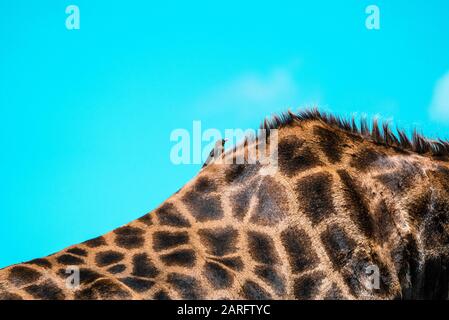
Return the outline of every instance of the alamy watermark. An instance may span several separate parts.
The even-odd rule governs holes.
[[[380,30],[380,8],[376,5],[370,5],[366,7],[365,12],[367,15],[365,22],[365,25],[368,30]]]
[[[367,281],[366,285],[367,289],[372,290],[379,290],[380,288],[380,271],[378,266],[376,265],[370,265],[366,267],[365,272],[365,273],[367,277]]]
[[[219,129],[207,129],[203,131],[201,121],[193,121],[192,126],[192,130],[182,129],[176,129],[171,132],[170,137],[170,141],[174,143],[170,151],[170,159],[172,163],[176,165],[197,164],[204,164],[213,155],[213,163],[222,164],[269,164],[277,168],[278,154],[278,129],[261,129],[257,130],[251,129],[228,129],[224,130],[224,134]],[[231,156],[224,155],[224,148],[220,148],[222,140],[227,145],[231,146],[241,144],[236,153]],[[248,146],[244,152],[241,143],[246,139],[248,139]]]
[[[65,284],[68,289],[70,289],[74,290],[80,287],[80,270],[78,266],[67,266],[65,272],[67,276],[65,280]]]
[[[76,5],[70,5],[66,7],[65,12],[68,16],[66,17],[65,24],[67,29],[70,30],[79,30],[80,28],[80,10],[78,6]]]
[[[378,5],[370,4],[365,9],[365,13],[367,16],[365,21],[365,25],[368,30],[380,30],[380,9]],[[66,7],[65,12],[67,15],[65,23],[67,30],[80,30],[80,10],[77,5],[71,4]]]

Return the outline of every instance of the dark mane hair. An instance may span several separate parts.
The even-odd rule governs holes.
[[[320,121],[328,125],[339,129],[362,137],[375,143],[407,151],[411,151],[419,154],[445,158],[449,157],[449,141],[440,139],[434,140],[426,138],[414,128],[411,138],[401,129],[396,129],[396,133],[391,129],[388,122],[380,122],[374,118],[371,123],[364,117],[357,121],[354,116],[349,120],[324,112],[320,111],[316,108],[295,113],[288,111],[278,115],[274,115],[271,119],[266,119],[261,125],[261,129],[266,129],[266,135],[269,136],[270,130],[290,126],[311,120]]]

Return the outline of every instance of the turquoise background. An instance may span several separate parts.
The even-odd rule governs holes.
[[[194,176],[200,165],[174,166],[170,160],[170,133],[177,128],[191,129],[193,120],[202,120],[202,128],[255,128],[264,117],[274,112],[319,104],[324,110],[344,115],[359,114],[376,115],[408,129],[416,126],[430,136],[449,137],[449,80],[444,80],[449,71],[449,4],[448,0],[384,1],[223,1],[105,1],[101,0],[45,1],[1,0],[0,5],[0,267],[52,253],[72,244],[97,236],[140,216],[154,208]],[[381,15],[381,29],[377,31],[366,30],[365,6],[378,4]],[[65,26],[65,7],[71,4],[80,6],[81,29],[69,31]]]

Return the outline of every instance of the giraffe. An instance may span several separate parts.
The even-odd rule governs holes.
[[[401,130],[395,136],[385,123],[381,130],[376,120],[370,127],[367,121],[348,121],[313,109],[298,113],[288,112],[264,122],[262,127],[270,132],[276,129],[278,133],[277,166],[274,171],[271,163],[232,163],[213,161],[205,166],[196,177],[152,212],[97,238],[72,246],[52,255],[0,269],[0,299],[311,299],[448,299],[449,292],[449,143],[442,141],[430,141],[415,132],[411,140]],[[223,154],[223,159],[234,159],[257,149],[261,141],[250,139]],[[79,267],[80,283],[75,289],[65,286],[67,266]],[[366,271],[373,266],[378,270],[378,287],[372,287],[372,274]]]

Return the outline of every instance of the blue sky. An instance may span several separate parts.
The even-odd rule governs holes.
[[[70,245],[104,233],[142,215],[154,208],[195,175],[200,165],[174,166],[170,160],[170,133],[177,128],[191,129],[193,120],[201,120],[203,128],[256,128],[263,117],[279,111],[314,105],[342,115],[363,114],[388,119],[405,128],[416,126],[430,136],[449,137],[449,2],[445,0],[387,1],[296,1],[256,2],[228,1],[220,3],[211,1],[154,3],[150,1],[16,1],[0,1],[0,179],[0,267],[52,253]],[[65,26],[65,8],[72,4],[79,6],[81,29],[68,31]],[[365,8],[373,3],[380,8],[380,30],[367,30]]]

